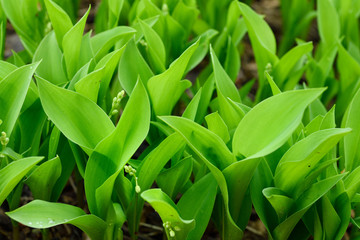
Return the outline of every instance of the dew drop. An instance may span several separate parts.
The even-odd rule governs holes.
[[[32,222],[27,223],[30,225],[32,225]]]

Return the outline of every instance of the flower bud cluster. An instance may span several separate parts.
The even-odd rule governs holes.
[[[116,97],[113,98],[112,107],[110,111],[109,116],[110,117],[119,113],[118,109],[120,106],[121,101],[124,97],[125,95],[125,91],[123,90],[119,92]]]
[[[136,183],[135,189],[136,193],[140,193],[141,191],[141,189],[139,185],[138,184],[138,179],[136,175],[134,174],[136,174],[136,170],[129,165],[125,165],[124,168],[125,172],[129,174],[129,175],[134,177],[135,179],[135,185]]]
[[[3,131],[2,133],[1,131],[0,141],[2,146],[5,147],[6,147],[6,146],[9,142],[9,138],[8,138],[6,133]]]
[[[175,231],[180,231],[181,229],[177,226],[172,226],[171,222],[167,221],[164,224],[163,222],[163,227],[170,232],[169,233],[169,234],[171,238],[174,238],[175,236]]]

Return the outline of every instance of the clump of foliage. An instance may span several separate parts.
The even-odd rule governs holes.
[[[126,222],[131,237],[136,240],[145,202],[149,203],[160,216],[167,239],[201,239],[210,221],[214,223],[222,239],[242,239],[253,207],[268,231],[269,239],[341,239],[351,223],[351,237],[358,238],[360,223],[360,155],[358,150],[360,135],[360,36],[359,32],[360,0],[281,1],[283,32],[278,51],[274,34],[265,20],[250,7],[250,1],[158,0],[102,0],[95,16],[94,31],[83,33],[91,8],[78,18],[79,1],[62,0],[0,0],[0,81],[0,205],[7,201],[8,215],[13,221],[14,238],[18,240],[18,223],[42,230],[43,239],[51,239],[48,228],[62,224],[71,224],[81,229],[92,239],[123,239],[122,227]],[[238,81],[244,38],[247,34],[254,54],[258,73],[257,79],[245,82]],[[25,49],[3,60],[7,19],[11,23]],[[79,206],[57,202],[72,174],[79,186]],[[316,17],[320,40],[317,44],[306,42],[308,29]],[[20,199],[24,185],[29,186],[34,200],[21,206]],[[185,78],[196,75],[191,81]]]

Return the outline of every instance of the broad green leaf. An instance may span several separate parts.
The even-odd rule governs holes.
[[[139,19],[138,20],[139,22],[147,44],[147,49],[149,56],[150,61],[157,72],[163,72],[165,69],[166,54],[164,45],[161,39],[154,29],[152,29],[148,24],[143,21]]]
[[[325,195],[320,200],[322,209],[323,229],[326,239],[334,239],[335,235],[337,234],[337,230],[338,228],[341,224],[341,220],[336,211],[332,205],[329,198]]]
[[[176,196],[181,190],[185,185],[190,178],[190,176],[192,172],[192,168],[193,162],[192,158],[189,157],[182,160],[175,165],[168,169],[167,169],[159,174],[156,180],[157,183],[160,188],[173,200]]]
[[[262,158],[257,158],[255,159],[246,159],[238,161],[232,164],[227,167],[222,171],[226,180],[227,185],[229,193],[229,206],[230,212],[232,217],[236,223],[241,229],[245,229],[250,217],[251,211],[251,204],[247,206],[246,192],[247,192],[250,182],[256,169],[258,165]]]
[[[179,151],[186,145],[182,137],[177,133],[173,133],[164,140],[153,150],[146,156],[137,170],[138,183],[142,192],[150,188],[154,182],[156,178],[167,162]],[[138,224],[142,213],[142,209],[145,202],[140,198],[135,199],[135,195],[134,197],[128,201],[132,203],[128,206],[128,214],[129,228],[131,233],[137,231]]]
[[[17,69],[18,68],[14,65],[10,63],[4,61],[0,61],[0,83],[2,79],[3,79],[9,74],[13,71]]]
[[[184,193],[177,204],[180,215],[186,219],[195,219],[195,228],[188,234],[188,239],[201,239],[204,233],[209,222],[214,205],[217,191],[217,185],[215,180],[212,174],[209,174],[202,178],[198,181]]]
[[[159,118],[171,127],[181,135],[187,142],[190,147],[198,154],[202,156],[206,159],[212,164],[221,170],[225,168],[235,161],[234,157],[220,137],[211,131],[192,121],[188,119],[174,116],[163,116]]]
[[[194,23],[198,17],[199,13],[199,11],[196,7],[185,4],[183,1],[178,1],[175,8],[172,13],[172,17],[183,27],[186,32],[186,37],[190,34],[192,27]]]
[[[85,172],[85,189],[89,208],[92,213],[99,214],[97,207],[97,201],[95,197],[95,190],[99,187],[111,176],[121,170],[130,159],[146,137],[149,130],[150,120],[150,103],[145,89],[142,83],[138,81],[115,130],[107,137],[96,146],[88,161]],[[107,189],[107,191],[112,192],[112,189]]]
[[[294,206],[295,202],[292,198],[288,197],[281,189],[273,187],[268,187],[270,188],[267,188],[262,191],[264,196],[265,196],[272,206],[276,212],[279,220],[281,222],[285,220],[289,212],[293,206]]]
[[[88,149],[94,149],[97,144],[114,130],[114,126],[113,124],[105,112],[93,102],[87,98],[75,92],[60,88],[38,77],[37,80],[41,102],[47,115],[67,138],[77,144]]]
[[[360,63],[339,43],[339,48],[337,62],[337,67],[339,74],[340,79],[339,84],[340,82],[339,90],[339,94],[338,98],[336,102],[337,107],[336,108],[336,113],[338,120],[343,115],[347,108],[353,97],[356,93],[359,87],[357,83],[359,78],[360,72]]]
[[[318,14],[318,19],[319,32],[321,39],[325,42],[327,46],[331,45],[337,42],[340,36],[340,23],[338,14],[334,5],[333,6],[333,1],[329,0],[317,0]]]
[[[340,240],[345,234],[349,225],[349,224],[351,217],[351,204],[349,199],[346,193],[342,193],[341,195],[337,197],[335,202],[333,206],[337,212],[337,213],[341,220],[341,222],[340,226],[338,226],[335,237],[333,238],[336,240]]]
[[[196,116],[195,121],[196,122],[201,124],[203,122],[203,118],[207,115],[210,102],[213,94],[215,83],[215,81],[213,75],[211,75],[206,81],[203,86],[202,88],[202,92]]]
[[[11,134],[24,102],[29,87],[32,80],[32,76],[34,73],[39,63],[34,63],[19,68],[7,75],[4,79],[0,81],[0,118],[3,122],[0,126],[0,132],[4,131],[9,137]]]
[[[66,12],[57,4],[51,0],[45,0],[45,5],[53,28],[55,33],[57,42],[61,50],[63,48],[62,43],[63,45],[63,39],[66,34],[73,26],[72,22],[70,18]]]
[[[151,189],[141,193],[141,197],[151,205],[156,211],[160,216],[164,224],[168,223],[171,226],[168,228],[165,227],[166,234],[169,240],[175,237],[175,239],[187,239],[189,233],[195,226],[195,222],[193,219],[187,220],[182,219],[176,206],[170,198],[164,193],[159,189]],[[174,234],[175,232],[175,236],[173,237],[170,231],[172,230]]]
[[[64,60],[66,65],[67,75],[70,80],[74,75],[81,66],[78,66],[78,64],[82,39],[83,34],[87,18],[90,12],[90,6],[89,8],[82,18],[69,30],[66,33],[63,37],[62,41],[62,45],[64,56]]]
[[[50,201],[54,202],[58,200],[68,182],[69,178],[73,172],[76,162],[75,158],[70,146],[69,141],[65,140],[65,137],[61,136],[60,142],[65,141],[65,142],[63,146],[60,145],[59,148],[62,148],[57,151],[61,161],[61,174],[57,180],[52,190],[51,198]],[[85,153],[82,154],[85,155]]]
[[[237,226],[232,217],[229,210],[229,194],[225,177],[221,171],[235,161],[234,157],[220,137],[214,133],[188,119],[173,116],[159,117],[159,118],[173,128],[183,137],[194,152],[201,158],[212,173],[217,181],[221,191],[224,202],[225,211],[225,215],[222,223],[223,227],[222,236],[227,239],[235,238],[241,238],[243,235],[243,231]],[[215,149],[214,146],[218,146]]]
[[[228,130],[228,128],[223,120],[220,115],[216,112],[215,112],[206,116],[205,119],[209,130],[215,133],[226,143],[230,141],[230,136]]]
[[[193,40],[195,43],[199,38],[199,45],[197,49],[195,51],[193,55],[189,61],[187,68],[185,72],[188,72],[194,68],[201,62],[208,52],[209,48],[210,41],[219,33],[217,31],[213,29],[209,29]]]
[[[104,75],[105,75],[105,69],[104,67],[99,69],[92,72],[83,78],[78,81],[75,85],[75,91],[86,97],[96,103],[98,99],[98,96],[100,88],[100,84]]]
[[[60,85],[65,83],[68,81],[65,73],[62,67],[62,54],[60,49],[56,41],[54,32],[53,31],[46,35],[39,45],[35,53],[34,52],[33,62],[42,60],[37,69],[36,70],[36,74],[41,77],[47,80],[56,85]]]
[[[314,184],[299,197],[296,201],[296,208],[293,214],[275,228],[272,235],[274,239],[288,239],[292,231],[301,218],[308,209],[319,199],[325,194],[339,181],[346,175],[343,174],[339,174],[320,181]]]
[[[121,41],[122,45],[123,45],[134,35],[136,31],[133,28],[125,26],[121,26],[114,28],[98,34],[91,38],[91,45],[94,53],[95,59],[97,62],[106,55],[111,48],[118,42]]]
[[[235,85],[223,68],[220,63],[216,56],[214,51],[210,45],[210,52],[214,74],[216,86],[218,91],[222,93],[224,97],[229,98],[234,101],[240,103],[241,99],[238,91]]]
[[[61,203],[53,203],[40,200],[35,200],[11,212],[6,213],[9,217],[20,223],[29,227],[36,228],[48,228],[62,224],[71,224],[79,228],[85,232],[90,238],[95,240],[99,240],[103,239],[107,224],[99,218],[93,215],[88,215],[81,209],[77,207]]]
[[[118,77],[121,85],[127,93],[131,95],[133,89],[139,76],[144,85],[146,86],[149,79],[154,75],[152,71],[140,53],[135,44],[134,39],[131,39],[127,44],[123,54],[120,60],[118,72]]]
[[[281,91],[275,82],[272,76],[269,76],[271,75],[267,72],[265,72],[265,74],[267,81],[268,81],[272,91],[273,96],[274,95],[276,95],[281,93]]]
[[[1,5],[8,19],[10,20],[11,24],[16,31],[24,47],[31,57],[34,53],[38,45],[43,37],[43,29],[45,29],[45,21],[44,17],[45,13],[44,10],[40,11],[38,7],[38,2],[31,0],[32,1],[14,0],[10,1],[6,0],[1,0]]]
[[[239,2],[238,5],[241,13],[245,20],[246,25],[251,42],[252,46],[254,50],[255,57],[258,68],[260,88],[257,94],[258,99],[261,96],[262,88],[265,79],[263,74],[267,65],[269,64],[275,65],[278,60],[275,54],[276,52],[276,43],[274,35],[271,29],[264,19],[255,12],[247,5]]]
[[[98,102],[105,101],[105,97],[112,79],[115,71],[119,63],[119,61],[126,47],[122,47],[121,49],[115,50],[108,54],[99,61],[94,70],[104,68],[104,74],[101,81],[100,82],[100,87],[99,91]],[[131,95],[131,92],[127,94]]]
[[[39,148],[41,140],[41,135],[43,127],[46,121],[46,114],[44,113],[39,97],[30,107],[29,107],[21,113],[17,121],[21,132],[20,147],[19,152],[24,152],[23,156],[35,156],[39,155]]]
[[[349,175],[344,179],[344,183],[347,195],[348,194],[348,199],[352,200],[360,188],[360,180],[358,177],[360,173],[360,166],[358,166],[358,167],[351,171]]]
[[[292,146],[283,156],[278,164],[275,174],[274,179],[275,186],[281,189],[288,194],[295,197],[298,194],[302,192],[299,187],[306,177],[319,162],[340,140],[342,138],[352,130],[350,129],[338,129],[334,128],[332,129],[328,129],[315,132]]]
[[[187,106],[182,115],[182,117],[187,118],[194,121],[198,111],[200,101],[201,99],[202,89],[201,87],[198,91]]]
[[[313,46],[312,42],[308,42],[297,46],[292,49],[284,55],[274,67],[273,71],[272,73],[276,82],[279,86],[283,86],[283,85],[285,81],[289,76],[289,75],[294,68],[297,62],[305,55],[312,51],[313,47]]]
[[[60,158],[58,156],[53,159],[47,161],[43,163],[32,172],[30,176],[26,179],[25,183],[29,186],[33,195],[35,199],[39,199],[49,201],[50,199],[53,188],[56,182],[60,176],[62,171]]]
[[[288,139],[298,126],[301,121],[303,113],[306,107],[320,95],[325,89],[309,89],[307,90],[299,90],[286,92],[276,95],[265,100],[258,104],[246,114],[238,126],[234,134],[233,141],[233,150],[236,156],[243,156],[248,157],[252,156],[252,158],[264,156],[274,151],[278,148]]]
[[[360,90],[358,90],[351,102],[343,118],[342,127],[348,127],[352,129],[352,133],[344,137],[342,150],[344,158],[344,166],[347,171],[351,171],[360,166],[360,152],[357,150],[359,146],[360,140],[359,142],[360,136],[360,126],[359,122],[360,112]]]
[[[230,36],[228,38],[227,44],[226,57],[224,65],[224,68],[229,77],[231,78],[234,83],[237,79],[238,75],[240,71],[240,66],[241,68],[239,49],[238,51],[237,47]]]
[[[251,198],[254,207],[259,217],[265,226],[269,233],[271,238],[271,232],[279,223],[278,219],[277,214],[272,206],[268,200],[264,196],[262,192],[265,189],[273,186],[273,175],[267,161],[262,160],[259,164],[255,171],[252,179],[250,188]]]
[[[199,40],[184,51],[184,52],[179,58],[174,61],[166,71],[149,79],[147,84],[149,93],[155,113],[158,116],[170,114],[173,108],[183,93],[191,84],[189,81],[183,81],[181,80],[185,72],[187,66],[191,57],[199,44]]]
[[[7,197],[10,193],[27,173],[38,163],[44,158],[42,157],[28,157],[30,158],[25,158],[17,160],[9,164],[0,170],[0,204],[4,203],[3,202]]]

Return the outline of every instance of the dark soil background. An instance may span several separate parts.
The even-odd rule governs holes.
[[[276,36],[278,43],[281,38],[282,30],[282,21],[279,0],[258,0],[253,2],[252,6],[257,12],[266,16],[265,19],[269,24]],[[163,239],[163,230],[162,223],[160,218],[149,205],[145,205],[143,217],[138,236],[140,240]],[[252,79],[257,77],[257,69],[250,43],[246,35],[244,43],[244,51],[241,57],[241,69],[238,80],[240,85]],[[62,225],[50,229],[52,239],[64,240],[87,239],[89,238],[78,229],[70,225]],[[262,240],[267,239],[267,233],[265,228],[253,210],[248,226],[245,231],[244,240]],[[71,177],[59,201],[65,203],[77,206],[82,206],[81,200],[77,199],[77,192],[81,190],[81,186],[75,183],[75,177]],[[23,50],[22,46],[10,23],[7,24],[7,31],[5,57],[12,56],[12,50],[17,52]],[[0,240],[12,239],[12,225],[10,219],[3,213],[9,210],[5,202],[0,209]],[[93,5],[88,20],[88,24],[86,29],[92,29],[94,18],[99,0],[82,0],[81,8],[79,14],[82,15],[87,9],[89,4]],[[42,239],[40,229],[33,229],[20,225],[20,239]],[[202,239],[216,240],[220,239],[217,230],[211,221]],[[316,26],[316,22],[314,22],[311,27],[308,40],[313,40],[315,45],[319,38]],[[25,204],[32,200],[31,192],[25,185],[21,200],[21,204]],[[127,225],[123,226],[124,235],[124,239],[130,239],[127,232]],[[344,236],[344,240],[350,237]]]

